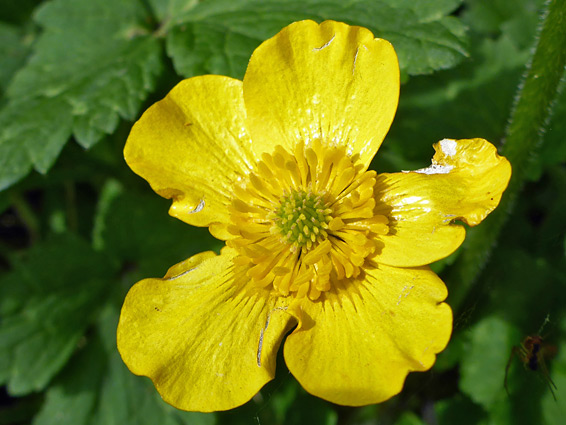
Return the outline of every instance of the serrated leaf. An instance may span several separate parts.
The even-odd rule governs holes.
[[[9,155],[10,159],[4,160],[7,167],[0,168],[0,183],[5,183],[0,186],[0,190],[15,182],[14,177],[18,179],[33,166],[39,171],[46,172],[60,152],[71,133],[72,127],[72,113],[71,106],[63,99],[59,97],[50,99],[44,98],[32,98],[24,101],[16,100],[11,102],[0,111],[0,155]]]
[[[13,271],[0,279],[0,311],[2,318],[0,329],[0,383],[7,383],[9,392],[15,396],[43,389],[54,375],[62,368],[75,349],[78,342],[101,302],[113,269],[104,256],[95,253],[86,242],[70,235],[61,235],[36,246],[29,251],[27,259],[16,265]]]
[[[454,0],[447,0],[423,5],[419,2],[384,0],[377,1],[355,0],[348,2],[337,0],[211,0],[198,4],[175,17],[168,25],[171,29],[167,36],[167,49],[178,73],[187,77],[202,73],[217,73],[242,78],[249,58],[255,47],[291,22],[304,19],[324,20],[333,19],[369,28],[376,36],[390,40],[398,53],[402,70],[411,75],[428,73],[453,66],[467,55],[466,46],[467,42],[464,26],[455,18],[447,15],[462,2]]]
[[[44,31],[36,43],[33,56],[25,67],[15,75],[7,91],[9,102],[0,112],[0,157],[4,158],[8,151],[17,162],[10,167],[0,166],[0,190],[21,179],[32,166],[42,174],[48,171],[72,134],[83,147],[88,148],[100,140],[104,134],[113,132],[120,118],[133,119],[153,86],[162,66],[160,58],[161,50],[158,40],[150,34],[150,29],[144,27],[147,14],[141,2],[134,0],[109,1],[105,0],[80,1],[68,0],[57,0],[43,4],[34,17]]]
[[[183,412],[177,410],[163,402],[149,380],[131,374],[121,360],[115,344],[118,315],[113,307],[107,306],[100,318],[96,330],[86,345],[70,363],[46,394],[45,403],[33,425],[209,425],[215,424],[215,415]]]

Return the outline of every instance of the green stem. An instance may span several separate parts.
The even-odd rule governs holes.
[[[449,272],[447,279],[456,288],[448,301],[456,311],[462,306],[487,260],[526,180],[530,163],[535,157],[552,114],[553,107],[564,72],[566,63],[566,0],[550,0],[545,3],[538,35],[538,41],[517,96],[506,133],[506,139],[502,152],[512,164],[514,174],[498,208],[479,227],[470,230],[467,237],[465,248]]]
[[[40,223],[38,218],[28,203],[21,194],[14,192],[10,196],[10,201],[26,228],[29,233],[30,245],[32,245],[40,239]]]

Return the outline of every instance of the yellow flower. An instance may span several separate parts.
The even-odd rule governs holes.
[[[133,373],[150,377],[165,401],[181,409],[200,411],[226,410],[245,403],[274,377],[276,352],[285,334],[284,357],[290,371],[308,392],[335,403],[355,406],[381,402],[400,392],[408,372],[428,370],[449,341],[453,315],[445,300],[446,286],[426,265],[452,253],[463,242],[465,230],[455,219],[474,226],[496,207],[512,173],[508,162],[485,139],[444,140],[435,145],[436,153],[429,169],[380,175],[367,169],[393,121],[399,94],[399,68],[393,47],[366,29],[333,22],[302,21],[290,25],[258,47],[251,57],[243,82],[223,76],[201,76],[181,81],[165,98],[148,109],[133,127],[125,148],[125,159],[134,172],[146,179],[158,194],[173,200],[169,214],[195,226],[208,226],[214,236],[227,242],[220,255],[205,251],[172,267],[162,279],[146,279],[133,286],[125,300],[118,329],[118,347],[123,359]]]

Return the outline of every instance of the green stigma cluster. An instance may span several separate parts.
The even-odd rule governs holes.
[[[283,195],[280,200],[280,207],[275,213],[274,223],[286,242],[297,247],[310,246],[315,242],[325,239],[327,235],[328,224],[331,218],[331,214],[332,210],[327,207],[322,195],[317,195],[309,191],[299,190]]]

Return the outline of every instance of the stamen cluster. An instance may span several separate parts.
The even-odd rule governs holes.
[[[273,219],[275,227],[275,231],[279,231],[285,241],[296,249],[306,246],[309,250],[315,244],[326,239],[328,235],[326,230],[331,217],[332,209],[327,208],[323,195],[317,195],[309,191],[301,190],[297,191],[292,191],[281,198],[280,206]]]
[[[243,186],[235,186],[230,210],[231,224],[227,229],[234,236],[226,243],[240,252],[235,264],[247,267],[247,274],[258,287],[274,290],[283,296],[293,295],[298,298],[307,296],[312,300],[318,299],[322,293],[331,289],[335,283],[344,279],[355,278],[360,275],[367,257],[376,251],[377,237],[388,233],[387,217],[375,213],[375,201],[373,194],[376,172],[364,171],[362,166],[347,154],[344,147],[327,147],[316,141],[308,148],[302,143],[297,144],[292,154],[278,145],[272,154],[264,154]]]

